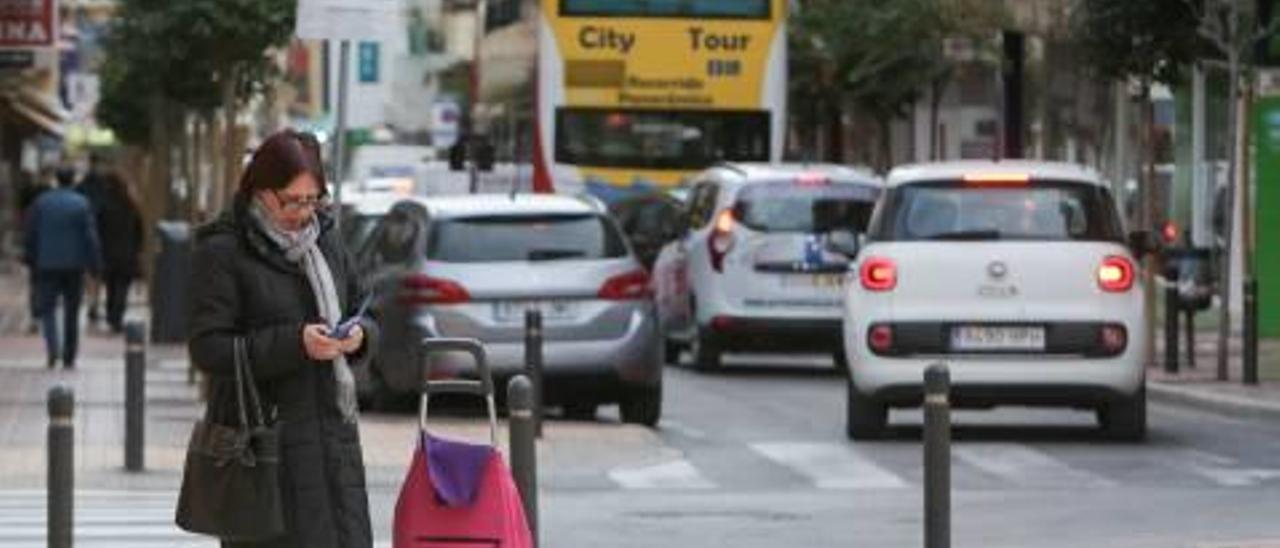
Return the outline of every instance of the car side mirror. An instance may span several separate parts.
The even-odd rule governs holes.
[[[1130,233],[1128,239],[1128,246],[1135,257],[1142,258],[1159,250],[1159,243],[1154,233],[1147,230],[1137,230]]]
[[[859,236],[850,230],[837,230],[830,233],[826,242],[826,249],[832,252],[840,254],[852,259],[860,253],[861,243]]]

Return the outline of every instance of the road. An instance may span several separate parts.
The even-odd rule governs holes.
[[[619,424],[616,409],[604,408],[595,422],[550,420],[540,449],[543,547],[651,548],[659,545],[745,548],[787,546],[840,547],[902,547],[922,544],[920,412],[894,412],[894,437],[878,442],[850,442],[843,437],[844,382],[821,360],[731,359],[724,371],[707,374],[680,367],[667,369],[664,421],[658,431]],[[993,412],[957,412],[953,468],[955,547],[1280,547],[1280,425],[1152,404],[1150,441],[1141,445],[1101,441],[1089,413],[1058,410],[1003,409]],[[211,547],[216,545],[178,532],[171,521],[175,492],[159,488],[177,479],[161,473],[154,488],[115,490],[88,486],[77,496],[77,546],[92,548],[162,546]],[[415,417],[408,412],[364,415],[362,424],[378,548],[389,545],[392,511],[413,436]],[[0,490],[0,548],[43,546],[43,491],[35,488]],[[482,423],[465,411],[433,414],[433,427],[454,435],[485,438]]]
[[[667,369],[664,424],[656,433],[618,424],[615,411],[603,411],[595,424],[554,421],[548,428],[549,447],[543,447],[542,506],[546,547],[651,547],[659,545],[714,547],[836,546],[881,547],[919,546],[922,542],[920,412],[893,412],[894,438],[875,442],[849,442],[843,435],[844,388],[841,379],[819,360],[783,359],[732,360],[724,371],[705,375],[684,367]],[[1152,404],[1150,441],[1143,444],[1112,443],[1098,437],[1091,413],[1066,410],[1002,409],[992,412],[957,412],[953,469],[954,545],[980,547],[1226,547],[1249,541],[1263,547],[1280,545],[1280,426]],[[388,515],[393,485],[377,486],[374,504],[379,514]]]

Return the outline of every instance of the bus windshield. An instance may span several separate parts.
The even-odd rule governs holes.
[[[720,111],[657,111],[565,108],[558,111],[555,149],[556,161],[565,164],[600,167],[640,167],[660,169],[698,169],[719,161],[768,161],[770,146],[770,115],[766,112]]]
[[[626,17],[698,17],[721,18],[749,18],[764,19],[770,16],[770,0],[561,0],[561,14],[565,16]]]

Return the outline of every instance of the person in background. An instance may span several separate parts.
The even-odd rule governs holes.
[[[34,175],[24,173],[24,179],[18,194],[18,220],[19,226],[25,227],[27,219],[34,203],[42,194],[50,189],[49,181],[53,178],[51,169]],[[28,279],[28,304],[30,319],[28,334],[35,334],[39,331],[40,315],[36,271],[33,265],[27,263]]]
[[[98,152],[90,153],[88,168],[82,180],[76,188],[88,201],[96,217],[101,216],[108,189],[105,159]],[[100,312],[100,287],[104,284],[104,280],[92,275],[87,281],[85,290],[87,299],[88,313],[88,318],[91,323],[97,323],[102,316]]]
[[[139,258],[142,250],[144,234],[142,220],[138,205],[123,180],[117,174],[111,173],[103,177],[104,185],[101,204],[97,217],[97,227],[102,240],[104,267],[100,281],[106,288],[106,320],[112,332],[117,334],[123,332],[123,319],[127,307],[129,288],[140,272]]]
[[[32,206],[25,223],[25,261],[36,273],[36,286],[42,320],[42,328],[48,354],[48,367],[55,368],[60,358],[67,369],[74,369],[78,348],[79,312],[85,274],[101,272],[102,260],[100,243],[93,211],[87,199],[72,189],[75,179],[74,172],[68,168],[60,168],[56,174],[58,188],[43,194]],[[63,331],[59,338],[57,306],[60,300],[63,306]]]

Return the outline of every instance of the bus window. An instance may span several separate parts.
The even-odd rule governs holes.
[[[656,111],[564,108],[558,111],[555,150],[556,161],[563,164],[600,167],[642,167],[656,169],[700,169],[718,161],[768,161],[770,146],[770,115],[766,112],[742,111]]]
[[[770,17],[770,0],[561,0],[561,15],[568,16],[623,17],[689,17],[766,19]]]

